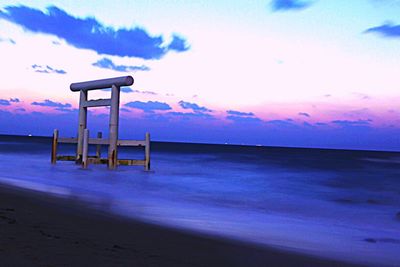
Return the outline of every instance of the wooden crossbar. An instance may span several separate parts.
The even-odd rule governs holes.
[[[146,162],[146,160],[126,159],[118,159],[118,165],[131,166],[143,166]],[[106,158],[98,158],[95,156],[92,156],[88,157],[88,163],[91,164],[106,164],[108,163],[108,159]],[[77,157],[73,156],[57,156],[57,160],[60,161],[75,161]]]
[[[119,145],[117,146],[146,146],[146,140],[118,140],[117,144]]]
[[[127,159],[117,159],[118,165],[133,166],[142,166],[145,164],[145,160]],[[100,158],[92,157],[88,157],[88,162],[91,164],[106,164],[108,163],[108,159],[106,158]]]
[[[147,160],[142,160],[126,159],[118,159],[118,163],[119,165],[136,166],[141,166],[145,165],[146,161]]]
[[[57,155],[56,158],[58,161],[74,161],[76,160],[76,156],[71,156]]]
[[[98,99],[96,100],[92,100],[84,101],[82,104],[82,106],[86,108],[87,107],[93,107],[110,106],[111,104],[111,99]]]
[[[146,141],[144,140],[118,140],[117,143],[118,146],[144,146],[146,145]],[[109,140],[107,139],[93,138],[89,138],[89,144],[102,145],[107,145],[109,144]],[[78,140],[78,138],[58,138],[58,143],[64,143],[77,144]]]
[[[67,143],[76,144],[78,141],[78,139],[76,138],[58,138],[58,143]]]

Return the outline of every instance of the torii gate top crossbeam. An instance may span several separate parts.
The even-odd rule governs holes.
[[[105,79],[90,81],[74,83],[73,82],[70,86],[71,91],[83,91],[100,89],[111,88],[113,85],[117,87],[124,86],[129,86],[133,84],[134,80],[131,76],[125,76],[121,77]]]

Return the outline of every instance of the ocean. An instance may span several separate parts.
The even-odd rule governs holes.
[[[157,224],[206,234],[226,237],[308,254],[369,265],[392,266],[400,265],[400,153],[392,152],[339,150],[197,144],[151,142],[151,171],[145,172],[141,166],[119,166],[117,170],[108,170],[105,165],[89,165],[89,169],[84,169],[72,162],[59,162],[55,165],[50,165],[51,138],[41,137],[0,136],[0,183],[30,189],[59,197],[81,201],[92,208]],[[124,148],[119,151],[119,157],[141,159],[145,156],[143,150],[136,148]],[[59,154],[75,155],[75,145],[60,144]],[[106,156],[106,147],[102,153]]]

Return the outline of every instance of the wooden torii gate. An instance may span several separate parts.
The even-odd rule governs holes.
[[[54,165],[57,160],[67,160],[74,161],[78,164],[82,164],[85,169],[89,163],[101,164],[106,162],[109,168],[113,169],[120,165],[144,165],[146,170],[150,170],[150,135],[146,132],[146,137],[144,141],[132,140],[118,140],[119,114],[120,92],[120,86],[128,86],[132,85],[134,81],[130,75],[121,77],[89,81],[70,84],[71,91],[76,92],[80,92],[79,111],[79,115],[78,138],[59,138],[57,129],[54,131],[52,149],[51,161]],[[109,140],[101,139],[101,133],[98,134],[98,138],[89,138],[89,131],[87,128],[87,108],[92,107],[99,107],[102,106],[110,106],[109,133]],[[118,159],[118,146],[145,146],[145,160],[122,159]],[[57,149],[58,143],[77,143],[77,149],[76,156],[57,156]],[[106,89],[111,87],[111,99],[106,99],[88,100],[88,90]],[[88,156],[88,144],[94,144],[98,145],[95,157]],[[108,145],[108,159],[102,159],[101,157],[101,145]]]

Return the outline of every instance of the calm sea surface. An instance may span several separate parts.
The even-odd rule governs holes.
[[[79,199],[97,209],[164,225],[254,242],[315,255],[374,265],[398,266],[400,262],[400,153],[355,151],[210,145],[166,143],[152,143],[152,170],[146,173],[142,167],[121,166],[115,171],[107,170],[105,165],[90,165],[86,171],[71,162],[59,162],[55,165],[50,164],[50,138],[0,136],[0,182],[43,192],[65,198]],[[120,158],[143,158],[144,154],[140,149],[120,149]],[[74,155],[75,146],[61,145],[59,153]]]

